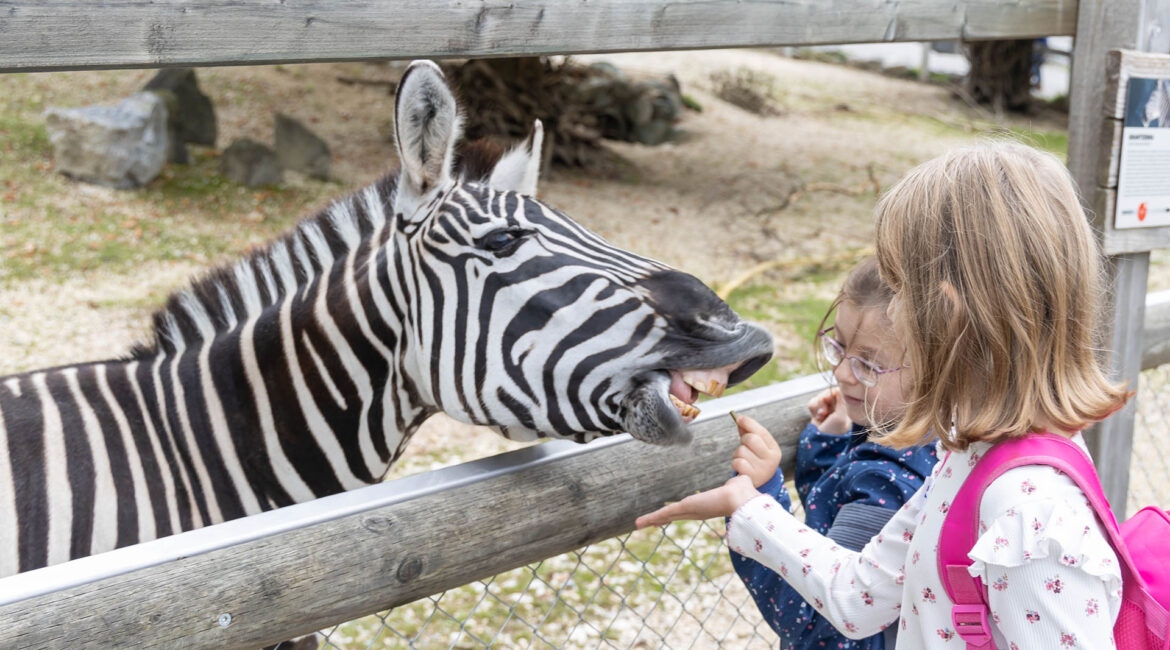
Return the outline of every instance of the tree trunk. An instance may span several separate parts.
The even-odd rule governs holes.
[[[1030,39],[968,42],[964,44],[970,67],[966,82],[968,92],[975,101],[984,104],[990,104],[996,112],[1008,111],[1023,112],[1029,108],[1034,60],[1034,41]]]

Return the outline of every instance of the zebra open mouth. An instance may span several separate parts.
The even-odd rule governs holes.
[[[691,441],[691,434],[687,426],[701,411],[694,405],[701,393],[716,397],[721,396],[727,387],[743,381],[766,363],[771,357],[770,352],[746,360],[715,368],[697,369],[663,369],[650,371],[636,378],[633,387],[627,394],[622,403],[624,413],[623,426],[635,438],[647,443],[663,445],[686,445]]]

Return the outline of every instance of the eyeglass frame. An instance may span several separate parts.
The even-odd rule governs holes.
[[[850,370],[858,381],[864,385],[871,388],[876,386],[882,375],[899,371],[910,366],[907,365],[884,369],[871,361],[855,355],[847,355],[845,347],[841,342],[828,334],[835,326],[830,327],[817,331],[817,337],[821,341],[820,353],[830,365],[834,369],[846,361],[850,361]],[[839,360],[834,363],[825,348],[826,341],[839,356]],[[862,368],[874,374],[874,378],[871,383],[863,377]]]

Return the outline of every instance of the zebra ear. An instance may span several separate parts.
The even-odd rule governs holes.
[[[399,84],[395,108],[395,141],[402,167],[399,182],[399,197],[416,201],[432,189],[444,186],[450,181],[454,146],[461,134],[462,129],[455,98],[439,66],[430,61],[421,60],[412,62],[405,72]]]
[[[532,133],[526,141],[506,153],[493,168],[488,184],[495,189],[513,191],[527,195],[536,196],[542,157],[543,127],[540,120],[535,120]]]

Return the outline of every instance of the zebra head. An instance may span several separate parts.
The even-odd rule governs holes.
[[[771,358],[773,341],[765,329],[744,321],[697,278],[615,247],[535,197],[543,132],[538,121],[528,141],[508,152],[480,179],[455,173],[453,159],[461,125],[455,98],[436,64],[415,61],[402,77],[396,102],[396,143],[402,166],[392,200],[396,273],[403,292],[417,292],[405,330],[413,350],[405,360],[424,400],[460,420],[497,427],[507,438],[526,439],[545,435],[582,441],[623,431],[653,444],[683,444],[691,440],[687,425],[698,411],[691,405],[701,392],[715,395],[752,374]]]

